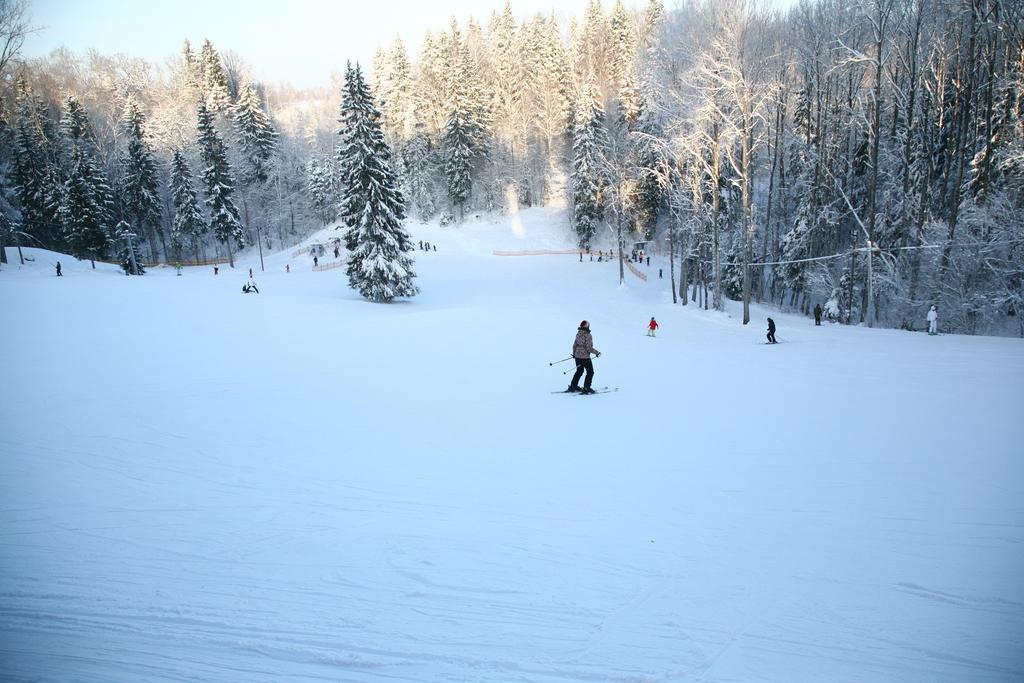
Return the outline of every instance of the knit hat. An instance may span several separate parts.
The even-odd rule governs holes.
[[[579,327],[585,329],[589,329],[589,324],[587,320],[582,320],[579,326]]]

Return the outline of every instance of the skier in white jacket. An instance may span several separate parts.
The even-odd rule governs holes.
[[[928,335],[937,335],[937,325],[938,315],[936,306],[932,305],[927,315],[927,320],[929,324]]]

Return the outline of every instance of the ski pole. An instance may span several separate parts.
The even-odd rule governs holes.
[[[571,356],[554,362],[549,363],[549,367],[569,360],[571,360],[574,358]]]

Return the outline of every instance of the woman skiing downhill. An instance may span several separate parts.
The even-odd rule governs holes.
[[[579,392],[583,394],[591,394],[596,393],[591,387],[594,373],[593,364],[590,357],[592,353],[600,358],[600,352],[593,347],[591,331],[588,321],[584,320],[580,323],[572,348],[572,354],[577,368],[566,392]],[[586,374],[583,389],[579,388],[579,381],[585,370]]]
[[[647,336],[655,337],[656,335],[655,333],[659,326],[655,319],[655,317],[651,317],[650,322],[648,326]]]
[[[776,326],[774,321],[770,317],[767,318],[768,328],[767,338],[769,343],[773,344],[777,343],[775,336]]]

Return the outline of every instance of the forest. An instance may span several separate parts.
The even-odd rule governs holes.
[[[379,163],[397,183],[398,215],[457,227],[469,212],[500,212],[541,205],[565,206],[567,224],[581,249],[650,242],[650,249],[670,257],[673,300],[678,304],[720,309],[724,297],[743,302],[743,323],[752,300],[806,313],[821,304],[827,318],[842,323],[921,329],[928,307],[938,305],[948,332],[1024,335],[1024,2],[1012,0],[802,0],[785,11],[750,0],[686,0],[670,7],[657,0],[638,6],[592,0],[581,17],[517,16],[510,4],[488,17],[439,19],[412,54],[398,37],[365,66],[373,105],[365,111],[383,133]],[[249,244],[277,250],[342,217],[346,124],[342,53],[330,88],[300,90],[283,83],[258,83],[244,57],[198,36],[170,48],[166,62],[152,63],[126,56],[56,50],[45,58],[24,59],[19,50],[33,23],[26,0],[0,0],[0,239],[4,245],[43,246],[85,259],[118,261],[133,275],[152,263],[227,260]]]

